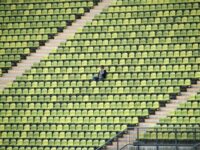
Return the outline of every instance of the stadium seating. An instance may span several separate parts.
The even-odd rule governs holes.
[[[169,141],[177,139],[179,142],[194,141],[200,141],[200,125],[199,127],[200,121],[200,109],[199,111],[200,105],[200,93],[196,94],[198,95],[191,96],[187,102],[182,104],[178,107],[176,111],[172,112],[168,117],[161,119],[160,120],[159,124],[157,125],[155,129],[148,130],[144,135],[140,137],[140,140],[146,140],[144,141],[152,140]]]
[[[190,86],[192,81],[200,77],[199,64],[200,60],[199,55],[199,31],[200,26],[199,17],[199,3],[194,0],[154,0],[119,0],[111,6],[89,23],[72,38],[63,43],[47,57],[43,59],[40,63],[34,64],[31,70],[27,70],[24,75],[17,78],[10,87],[8,87],[0,94],[0,124],[1,128],[0,143],[4,149],[17,149],[66,150],[80,150],[95,149],[103,144],[109,139],[125,129],[129,126],[135,126],[146,117],[179,93],[183,87]],[[108,72],[108,76],[106,80],[97,82],[91,80],[93,76],[97,74],[100,65],[104,65]]]
[[[77,18],[81,16],[98,2],[98,0],[88,0],[84,1],[78,0],[66,0],[62,1],[58,0],[46,0],[42,1],[34,0],[20,0],[18,1],[12,0],[10,1],[1,1],[0,4],[0,39],[0,76],[10,68],[18,62],[23,59],[32,52],[34,52],[39,46],[44,44],[49,38],[53,38],[53,36],[63,29]]]

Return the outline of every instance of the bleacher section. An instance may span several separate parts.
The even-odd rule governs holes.
[[[200,93],[198,93],[198,94],[191,97],[190,98],[187,102],[182,104],[178,107],[176,111],[172,112],[168,117],[161,119],[159,123],[156,127],[155,129],[148,130],[144,135],[144,136],[139,138],[141,139],[139,140],[147,142],[155,140],[164,141],[169,143],[170,142],[177,139],[179,143],[184,142],[200,141],[200,102]]]
[[[17,78],[11,87],[6,88],[0,96],[0,145],[2,145],[2,149],[27,150],[55,150],[92,150],[102,145],[109,139],[128,126],[135,126],[151,113],[155,112],[162,105],[169,101],[171,97],[175,97],[184,87],[188,86],[200,77],[199,36],[200,26],[199,17],[199,1],[195,0],[119,0],[99,15],[90,23],[77,33],[74,38],[69,39],[38,64],[34,64],[31,70],[27,70],[23,76]],[[108,72],[108,78],[104,81],[96,82],[91,80],[93,76],[97,74],[100,65],[104,65]]]
[[[59,32],[60,32],[74,21],[82,15],[92,7],[97,4],[98,0],[88,0],[84,1],[78,0],[66,0],[62,1],[58,0],[36,0],[20,0],[18,1],[14,0],[6,1],[0,1],[0,42],[0,76],[14,65],[21,60],[26,58],[26,56],[35,51],[39,46],[44,45],[45,42]]]

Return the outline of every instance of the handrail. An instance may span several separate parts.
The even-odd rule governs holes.
[[[196,147],[197,149],[199,145],[200,147],[200,143],[195,144],[192,148],[192,150],[196,150]]]
[[[127,144],[123,146],[120,150],[122,150],[128,146],[130,145],[134,145],[132,144]]]
[[[105,143],[96,149],[96,150],[100,150],[107,145],[109,144],[107,143],[109,143],[119,136],[120,135],[126,131],[127,131],[128,128],[127,128],[122,131],[118,133],[118,134],[111,138]]]

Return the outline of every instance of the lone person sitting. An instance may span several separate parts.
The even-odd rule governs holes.
[[[101,81],[105,79],[107,75],[107,72],[104,68],[104,66],[102,66],[101,65],[100,70],[98,74],[98,76],[93,77],[93,80],[97,81]]]

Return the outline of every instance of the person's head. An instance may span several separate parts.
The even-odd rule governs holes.
[[[104,66],[102,65],[100,66],[101,70],[104,70]]]

